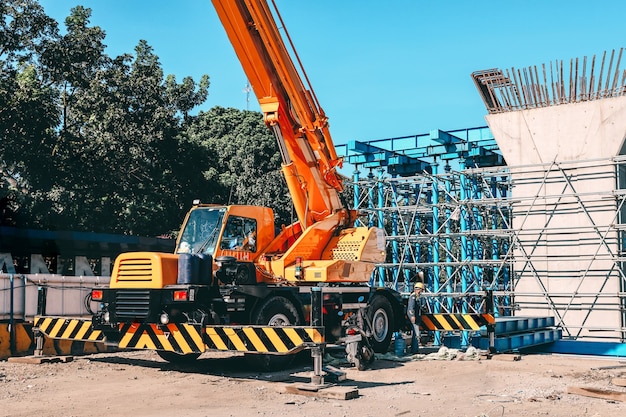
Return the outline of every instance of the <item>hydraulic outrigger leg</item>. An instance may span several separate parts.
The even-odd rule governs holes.
[[[323,360],[324,344],[320,343],[311,347],[311,355],[313,359],[313,372],[310,383],[299,387],[305,390],[317,390],[329,386],[325,381],[325,375],[332,375],[334,381],[340,381],[345,380],[345,373],[333,367],[327,366],[323,367]],[[322,287],[311,287],[311,326],[316,327],[322,327]]]

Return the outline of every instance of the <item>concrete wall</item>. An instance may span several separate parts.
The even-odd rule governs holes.
[[[96,285],[108,285],[110,277],[88,276],[65,276],[54,274],[29,274],[25,275],[11,274],[0,274],[0,360],[13,356],[32,354],[35,343],[32,330],[33,317],[37,314],[39,288],[46,288],[47,292],[45,315],[71,317],[92,317],[85,305],[85,298]],[[103,352],[108,350],[102,343],[87,343],[64,340],[54,340],[45,338],[44,345],[44,355],[64,355]],[[91,302],[90,306],[93,312],[98,308],[97,303]]]
[[[513,201],[513,228],[519,232],[515,253],[516,299],[522,309],[518,315],[554,315],[565,328],[564,337],[623,338],[623,317],[619,310],[621,300],[618,294],[623,285],[617,257],[620,252],[618,236],[618,209],[616,164],[611,159],[621,153],[626,135],[626,97],[615,98],[489,115],[487,121],[511,171],[513,186],[511,197]]]

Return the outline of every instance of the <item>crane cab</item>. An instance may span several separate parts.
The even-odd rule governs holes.
[[[257,282],[256,271],[254,264],[264,249],[275,237],[273,211],[266,207],[225,205],[211,205],[195,204],[186,216],[177,239],[175,253],[133,252],[121,254],[115,261],[110,284],[111,288],[163,288],[168,285],[185,284],[211,284],[216,271],[220,269],[220,260],[232,260],[237,268],[233,273],[219,275],[223,284],[235,282],[239,284],[252,284]]]
[[[239,260],[252,261],[256,259],[260,253],[274,238],[274,215],[272,209],[265,207],[230,205],[226,206],[218,205],[206,205],[196,204],[187,214],[181,228],[177,241],[175,253],[180,254],[199,254],[210,255],[214,258],[225,256],[231,256]]]

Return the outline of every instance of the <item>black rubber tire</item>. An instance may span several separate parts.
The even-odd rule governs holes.
[[[254,324],[261,325],[279,326],[290,325],[300,325],[300,318],[297,310],[293,303],[288,299],[282,296],[273,296],[264,301],[255,311],[252,318]]]
[[[378,295],[373,297],[370,303],[368,312],[370,321],[372,325],[372,335],[370,343],[375,353],[386,353],[389,349],[393,332],[392,326],[394,322],[394,313],[391,304],[385,296]]]
[[[194,362],[202,353],[198,353],[180,354],[175,352],[167,351],[157,351],[158,356],[170,363],[180,365],[187,365]]]
[[[288,325],[300,325],[301,321],[297,310],[293,303],[285,297],[279,296],[273,296],[264,301],[253,313],[252,322],[257,325],[283,326]],[[245,354],[246,360],[255,368],[262,371],[274,371],[283,370],[289,367],[295,358],[295,354],[280,355],[264,354]]]

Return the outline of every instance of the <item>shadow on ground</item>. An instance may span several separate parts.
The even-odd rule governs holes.
[[[235,353],[210,356],[214,353],[206,353],[193,362],[186,364],[175,364],[166,362],[155,354],[149,358],[130,357],[122,355],[109,354],[105,356],[98,354],[86,357],[89,361],[104,363],[145,367],[159,370],[219,376],[231,378],[261,380],[273,382],[310,383],[313,370],[313,360],[309,351],[304,351],[295,355],[294,360],[287,368],[269,371],[255,369],[246,355]],[[346,362],[344,354],[337,350],[330,350],[325,353],[323,364],[344,372],[353,368]],[[381,359],[375,360],[369,369],[374,370],[401,367],[407,358],[397,358],[399,361],[391,360],[393,356],[384,355]],[[347,380],[342,383],[361,388],[375,387],[383,384],[382,383]],[[402,385],[413,381],[392,383],[394,385]],[[332,381],[334,377],[330,374],[327,380]]]

